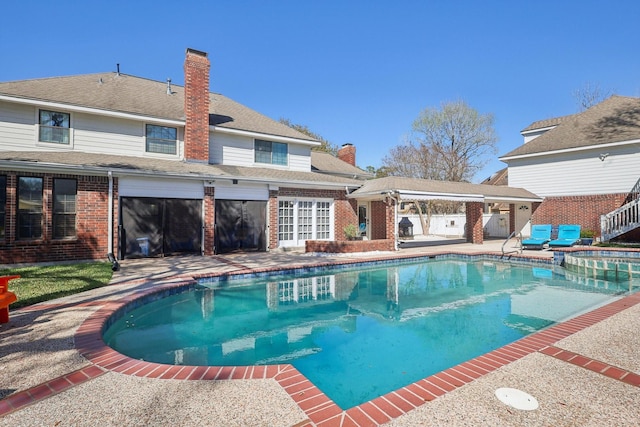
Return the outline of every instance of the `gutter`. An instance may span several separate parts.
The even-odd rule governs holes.
[[[111,168],[99,167],[93,167],[82,165],[67,165],[34,161],[0,160],[0,166],[5,166],[12,169],[17,170],[33,171],[35,169],[45,168],[62,172],[82,174],[102,174],[111,172],[115,175],[120,176],[134,176],[154,178],[179,178],[183,179],[204,181],[227,180],[231,181],[235,180],[249,183],[272,184],[277,184],[281,186],[292,185],[303,188],[309,188],[328,187],[338,189],[342,189],[346,187],[357,189],[363,184],[358,183],[348,184],[337,182],[294,180],[284,180],[266,179],[263,177],[248,177],[240,175],[220,175],[193,173],[188,174],[162,171],[143,171],[131,169],[120,169],[116,171]]]

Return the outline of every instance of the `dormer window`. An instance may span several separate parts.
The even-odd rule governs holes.
[[[255,162],[260,163],[286,166],[288,163],[288,144],[261,140],[255,140],[254,150],[255,152]]]
[[[146,152],[151,153],[169,154],[173,155],[177,154],[177,128],[147,124],[146,127]]]
[[[39,141],[60,144],[70,144],[70,114],[61,112],[45,110],[39,110]]]

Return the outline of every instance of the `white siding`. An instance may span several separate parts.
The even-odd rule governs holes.
[[[269,198],[269,193],[268,186],[263,184],[257,184],[253,185],[247,184],[242,185],[224,184],[220,184],[216,183],[215,188],[215,199],[238,200],[258,200],[267,201]]]
[[[76,113],[73,120],[74,134],[74,149],[77,151],[106,154],[116,154],[126,156],[142,156],[144,152],[145,139],[144,134],[144,124],[141,122],[108,117],[98,117],[86,114]]]
[[[253,145],[254,145],[253,138],[242,136],[214,133],[210,141],[210,162],[216,164],[220,164],[238,166],[252,166],[254,162]]]
[[[310,147],[306,146],[293,144],[289,144],[289,169],[294,171],[298,171],[307,172],[311,171]]]
[[[508,170],[510,187],[522,187],[540,196],[586,195],[621,193],[629,192],[640,177],[640,151],[638,145],[630,145],[622,147],[599,149],[526,159],[510,160]],[[598,156],[604,153],[610,154],[602,161]]]
[[[71,113],[71,123],[72,145],[39,143],[37,135],[38,108],[34,106],[10,103],[0,101],[0,150],[29,151],[71,150],[92,153],[131,156],[150,156],[168,159],[179,159],[179,155],[165,155],[145,152],[145,126],[148,122],[81,113]],[[178,127],[178,153],[182,154],[182,145],[183,129]]]
[[[310,147],[291,143],[288,143],[288,166],[283,166],[263,164],[254,162],[254,138],[245,136],[233,135],[218,133],[213,133],[210,138],[210,142],[209,155],[211,163],[237,166],[256,167],[266,167],[296,171],[301,171],[308,172],[311,170]],[[265,137],[264,140],[270,140]]]
[[[36,149],[36,142],[35,123],[36,111],[34,107],[25,105],[9,103],[0,101],[0,150],[15,151],[23,151],[27,150],[32,151]]]
[[[123,177],[118,180],[118,188],[119,196],[124,197],[150,197],[167,198],[190,199],[202,199],[204,196],[204,185],[202,181],[169,179],[137,178]]]

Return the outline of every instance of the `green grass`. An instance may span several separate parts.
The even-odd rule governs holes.
[[[9,282],[9,290],[14,292],[18,296],[18,301],[11,304],[10,308],[14,309],[65,296],[104,286],[109,282],[112,276],[111,264],[106,262],[85,263],[47,266],[34,266],[6,269],[0,269],[0,276],[13,275],[20,275],[21,279],[16,279]]]

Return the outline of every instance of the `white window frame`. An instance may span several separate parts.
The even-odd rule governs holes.
[[[318,198],[320,199],[310,198],[291,198],[283,197],[278,199],[278,243],[279,247],[295,247],[304,246],[306,240],[334,240],[334,199]],[[280,225],[281,227],[280,202],[293,202],[292,212],[293,218],[293,235],[291,240],[281,240]],[[329,229],[328,237],[318,238],[318,203],[329,203],[328,221]],[[310,216],[311,224],[301,220],[300,212],[307,208],[308,203],[311,203]],[[310,226],[309,236],[300,234],[306,227],[308,231]],[[322,233],[327,233],[323,229]]]
[[[36,145],[42,146],[46,146],[50,147],[54,146],[58,149],[68,149],[73,148],[74,142],[74,130],[73,126],[74,122],[74,118],[72,113],[67,111],[62,111],[54,109],[48,108],[35,108],[35,117],[36,131],[35,133]],[[65,114],[69,116],[69,127],[67,128],[69,133],[69,139],[68,143],[61,142],[41,141],[40,136],[41,127],[40,120],[41,111],[45,111],[57,113],[61,113]]]
[[[175,157],[179,155],[179,135],[178,128],[173,126],[169,126],[153,123],[144,123],[144,153],[148,155],[159,156],[168,156]],[[173,141],[175,145],[174,144],[175,151],[174,153],[170,153],[154,151],[148,151],[148,126],[171,129],[175,130],[175,140],[171,139],[153,138],[154,140],[163,141]]]

